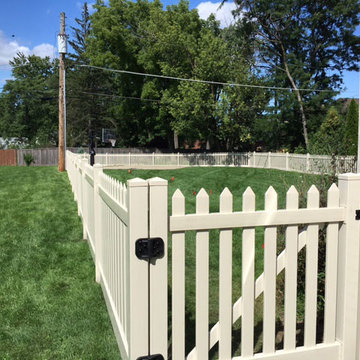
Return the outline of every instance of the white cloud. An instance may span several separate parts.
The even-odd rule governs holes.
[[[49,56],[47,57],[54,58],[56,55],[56,48],[52,45],[47,43],[43,43],[43,44],[38,45],[33,48],[32,51],[33,54],[38,56],[40,57],[44,57]]]
[[[201,2],[197,7],[200,18],[207,19],[212,13],[215,14],[216,20],[220,21],[221,26],[222,28],[228,26],[232,23],[234,19],[232,13],[232,11],[236,9],[236,5],[232,2],[225,2],[222,7],[220,2],[213,3],[209,1],[205,2]]]
[[[8,65],[9,61],[15,57],[17,53],[21,52],[27,56],[33,54],[42,57],[48,56],[52,59],[56,54],[56,49],[53,45],[44,43],[36,46],[32,49],[28,48],[30,47],[20,45],[17,41],[8,39],[0,29],[0,65]]]

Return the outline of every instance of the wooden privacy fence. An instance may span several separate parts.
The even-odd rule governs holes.
[[[14,166],[17,164],[16,157],[16,150],[10,149],[8,150],[0,150],[0,166]]]
[[[44,166],[57,165],[58,163],[58,149],[56,148],[45,148],[43,149],[21,149],[17,150],[17,164],[20,166],[25,166],[26,164],[24,160],[24,155],[26,154],[30,154],[33,156],[34,160],[33,166]]]
[[[300,360],[305,359],[360,360],[359,266],[360,260],[360,175],[344,174],[339,176],[339,187],[332,185],[328,192],[327,207],[319,207],[319,191],[312,185],[307,195],[307,208],[299,208],[299,194],[293,186],[287,192],[285,209],[278,209],[276,192],[271,186],[266,193],[264,210],[256,210],[254,193],[249,187],[242,196],[242,211],[233,211],[233,195],[225,188],[221,195],[219,212],[209,212],[209,197],[203,189],[196,195],[196,213],[186,213],[184,196],[179,189],[173,194],[171,216],[168,212],[167,181],[156,177],[150,180],[134,179],[122,184],[103,173],[101,164],[92,168],[78,155],[67,152],[68,173],[83,222],[84,235],[89,241],[96,265],[96,280],[101,284],[123,360],[150,359],[199,360],[208,359],[210,350],[218,343],[218,359],[235,359]],[[209,325],[209,294],[215,290],[209,279],[209,261],[215,255],[209,251],[211,241],[219,241],[219,312],[217,323]],[[298,252],[306,248],[304,338],[300,345],[296,334],[298,300],[297,291],[298,269]],[[325,224],[326,253],[324,309],[324,324],[317,323],[319,228]],[[281,350],[275,347],[277,310],[276,303],[276,276],[285,271],[284,300],[284,341]],[[187,276],[192,276],[186,270],[186,250],[189,232],[195,232],[196,251],[195,293],[185,294]],[[241,241],[242,257],[241,297],[233,301],[233,245]],[[262,352],[254,354],[255,299],[263,294]],[[264,265],[262,274],[255,279],[255,230],[264,227]],[[185,323],[188,298],[195,297],[195,348],[188,350],[189,326]],[[171,237],[171,304],[168,304],[168,231]],[[278,255],[279,227],[285,228],[285,246]],[[241,356],[235,356],[232,344],[235,336],[241,344]],[[241,334],[233,332],[233,324],[241,317]],[[232,233],[238,228],[242,229],[241,238]],[[219,240],[214,239],[213,230],[218,230]],[[318,333],[324,334],[321,339],[317,339]],[[167,333],[171,322],[171,336]],[[168,320],[168,309],[172,316]]]

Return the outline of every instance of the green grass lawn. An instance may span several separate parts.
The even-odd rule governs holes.
[[[23,360],[36,359],[119,359],[119,353],[100,287],[94,280],[94,266],[87,243],[82,240],[82,228],[66,173],[58,173],[56,167],[0,167],[0,359],[19,359]]]
[[[119,359],[119,353],[100,288],[94,281],[94,267],[88,245],[82,238],[82,228],[66,173],[59,174],[55,167],[0,167],[0,359]],[[264,205],[264,195],[269,185],[273,185],[279,195],[279,206],[284,207],[286,189],[294,183],[302,195],[312,183],[322,184],[323,178],[273,170],[242,168],[189,168],[177,170],[133,170],[131,174],[126,171],[112,170],[106,172],[122,181],[135,177],[149,178],[159,176],[169,180],[169,200],[177,187],[185,194],[187,212],[195,212],[195,194],[203,187],[210,193],[210,211],[218,211],[220,193],[226,185],[234,194],[234,210],[240,210],[242,192],[250,185],[256,194],[257,208],[262,209]],[[195,242],[194,231],[186,234],[186,299],[187,351],[192,349],[194,342],[195,316]],[[218,318],[218,231],[210,231],[210,323],[214,324]],[[241,295],[241,229],[236,229],[233,236],[234,266],[233,277],[234,301]],[[262,272],[262,239],[263,229],[257,229],[256,252],[256,276]],[[256,304],[256,347],[261,349],[261,298]],[[234,353],[239,354],[241,321],[234,325]],[[211,357],[217,356],[215,347]],[[168,261],[171,268],[171,254]],[[169,277],[171,289],[171,271]]]
[[[180,188],[186,199],[186,213],[195,213],[196,195],[203,186],[210,196],[210,212],[217,212],[219,208],[219,196],[224,188],[228,187],[233,195],[234,210],[241,210],[243,193],[249,185],[256,195],[256,209],[264,209],[265,193],[270,185],[277,191],[279,208],[285,208],[286,193],[291,185],[295,185],[299,192],[300,206],[304,207],[306,203],[306,192],[313,183],[321,189],[326,188],[329,184],[327,178],[323,177],[276,170],[244,168],[218,167],[208,168],[198,168],[194,167],[174,170],[132,170],[130,175],[127,170],[106,170],[107,174],[123,182],[130,178],[139,177],[146,179],[157,176],[161,177],[169,181],[169,210],[171,215],[171,198],[176,189]],[[186,235],[186,308],[187,352],[193,348],[195,339],[195,233],[188,231]],[[219,258],[219,231],[210,231],[210,324],[212,325],[218,321],[218,294],[219,282],[218,278]],[[241,296],[241,229],[235,229],[233,233],[233,303]],[[255,265],[256,278],[263,272],[263,228],[256,228],[256,260]],[[262,340],[261,336],[262,328],[262,301],[261,297],[256,301],[255,320],[255,347],[257,351],[261,350]],[[235,355],[240,355],[240,339],[241,319],[234,325],[233,334],[233,351]],[[277,312],[278,321],[281,322],[282,312],[282,299],[280,294],[278,301]],[[169,241],[169,281],[171,290],[171,235]],[[283,234],[278,230],[279,252],[283,244]],[[216,358],[217,352],[216,347],[212,352],[212,358]],[[326,192],[322,193],[322,202],[326,197]]]

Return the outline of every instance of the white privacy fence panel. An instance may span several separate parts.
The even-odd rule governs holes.
[[[95,162],[109,167],[118,166],[132,167],[141,166],[151,167],[182,166],[244,166],[260,168],[270,168],[291,171],[320,174],[355,172],[356,168],[355,157],[349,156],[339,156],[335,157],[320,155],[301,154],[279,153],[271,153],[250,152],[248,153],[181,153],[165,154],[157,153],[147,154],[135,154],[131,153],[125,154],[97,154],[95,158]]]
[[[157,178],[148,180],[132,179],[125,185],[104,174],[101,165],[89,166],[87,158],[67,152],[67,170],[84,228],[84,233],[94,254],[96,269],[96,280],[101,284],[122,358],[136,360],[145,356],[160,354],[156,359],[192,360],[209,358],[210,351],[217,343],[219,359],[244,359],[301,360],[305,359],[358,360],[360,337],[358,322],[360,315],[359,308],[360,250],[359,243],[360,175],[350,174],[339,175],[339,189],[335,184],[329,189],[327,207],[319,207],[319,192],[313,185],[307,193],[307,208],[299,208],[299,194],[292,186],[287,193],[285,209],[278,209],[276,192],[271,186],[265,194],[265,210],[256,210],[254,193],[249,187],[242,196],[242,211],[233,211],[233,194],[227,188],[221,193],[219,212],[209,212],[209,195],[202,189],[196,197],[196,213],[186,213],[185,198],[179,189],[172,196],[172,213],[169,217],[167,199],[167,181]],[[297,338],[297,318],[298,304],[297,283],[298,254],[304,248],[306,252],[304,342],[299,345]],[[324,325],[317,322],[318,278],[318,258],[320,226],[326,241],[325,296]],[[284,271],[284,340],[281,350],[276,348],[276,320],[279,316],[276,301],[276,277]],[[158,258],[145,261],[135,255],[137,240],[148,238],[162,238],[165,252]],[[218,263],[219,308],[217,322],[209,325],[212,287],[210,263]],[[263,295],[262,348],[260,354],[254,352],[255,300]],[[255,280],[255,252],[256,230],[264,227],[264,272]],[[189,230],[195,232],[195,275],[186,271],[186,243]],[[185,320],[188,315],[187,301],[192,296],[195,304],[194,349],[188,350],[188,329]],[[168,321],[168,288],[167,239],[169,230],[172,238],[171,321]],[[241,241],[241,279],[233,279],[233,245]],[[195,292],[185,293],[187,276],[195,276]],[[241,297],[233,299],[233,280],[241,283]],[[213,241],[219,241],[219,259],[213,259],[214,255],[210,250]],[[241,318],[241,333],[233,333],[233,324]],[[233,341],[240,345],[241,357],[234,355]],[[267,155],[278,166],[282,166],[283,157],[273,158]],[[279,249],[280,226],[284,237],[284,245]],[[234,236],[235,228],[242,228],[242,236]],[[299,163],[305,161],[301,156],[295,156]],[[318,332],[323,333],[322,340],[317,339]],[[168,336],[170,322],[172,335]],[[310,160],[305,156],[307,167]]]
[[[111,167],[112,166],[125,166],[129,167],[136,166],[246,166],[248,163],[248,153],[181,153],[163,154],[159,153],[145,154],[137,154],[129,153],[127,154],[97,154],[95,158],[96,163]]]
[[[251,167],[268,168],[270,167],[269,156],[270,158],[269,153],[261,153],[251,152],[253,153],[249,153],[249,160],[248,165]]]
[[[287,163],[288,161],[286,154],[278,153],[270,153],[270,157],[269,155],[270,161],[270,167],[276,169],[286,169],[288,165]]]
[[[288,154],[289,159],[288,164],[288,169],[300,172],[304,172],[305,173],[310,171],[309,164],[309,160],[310,156],[306,155],[298,154]]]

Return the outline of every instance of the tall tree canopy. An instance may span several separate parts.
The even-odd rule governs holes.
[[[91,64],[88,51],[89,38],[91,34],[91,18],[88,9],[87,3],[85,2],[82,9],[81,17],[75,19],[78,27],[72,27],[72,38],[69,42],[73,50],[67,61],[67,102],[68,144],[71,146],[85,145],[89,143],[89,135],[93,132],[99,135],[102,128],[114,127],[108,116],[108,108],[111,103],[111,98],[99,95],[108,92],[109,83],[107,74],[96,71],[82,66]]]
[[[235,0],[237,6],[235,23],[223,29],[212,14],[207,20],[201,19],[196,9],[189,9],[189,1],[183,0],[164,9],[161,1],[137,0],[97,0],[91,16],[86,2],[72,30],[70,43],[72,52],[67,58],[67,99],[68,145],[86,145],[90,131],[100,137],[102,128],[115,128],[118,146],[154,146],[173,149],[198,141],[205,147],[212,150],[253,150],[259,146],[269,150],[286,149],[290,152],[300,145],[311,151],[316,148],[320,149],[321,132],[327,131],[329,121],[344,132],[345,120],[329,108],[335,104],[335,95],[342,85],[341,75],[344,70],[357,70],[356,61],[360,52],[360,39],[354,32],[359,23],[360,4],[354,0],[305,1],[291,0]],[[57,132],[57,61],[19,55],[12,62],[14,78],[6,84],[0,96],[0,135],[25,137],[34,142],[53,143]],[[115,71],[124,70],[145,74],[155,74],[161,77],[143,76]],[[207,81],[189,82],[168,77]]]
[[[319,127],[324,110],[323,105],[329,102],[335,94],[331,92],[339,89],[342,83],[341,76],[344,70],[357,70],[357,62],[360,51],[360,39],[354,32],[359,23],[360,3],[356,0],[330,0],[325,2],[318,0],[277,0],[273,1],[261,0],[235,0],[239,21],[248,32],[256,45],[259,64],[265,65],[277,86],[289,86],[294,90],[293,98],[297,102],[295,117],[301,117],[303,139],[307,148],[309,143],[308,136],[308,131],[314,131]],[[289,97],[281,93],[276,100],[276,105],[286,110]],[[301,88],[310,88],[316,90],[331,90],[327,93],[300,91]]]
[[[51,61],[48,57],[42,58],[34,55],[26,56],[20,53],[9,63],[12,67],[12,73],[13,79],[7,81],[0,96],[0,134],[4,137],[17,137],[35,145],[43,145],[55,144],[57,140],[58,109],[57,105],[58,73],[58,64],[57,60]]]
[[[188,1],[181,0],[177,5],[168,6],[165,12],[160,1],[149,2],[144,0],[136,2],[113,0],[107,6],[101,1],[97,1],[96,10],[92,17],[92,30],[89,45],[89,54],[92,64],[125,70],[169,76],[232,83],[240,80],[252,83],[261,83],[261,79],[243,59],[241,50],[232,43],[233,37],[227,35],[212,15],[208,20],[201,20],[196,10],[190,10]],[[116,95],[126,97],[135,97],[143,99],[140,104],[132,99],[115,101],[111,109],[113,117],[117,119],[119,134],[124,144],[157,145],[173,146],[178,135],[182,141],[191,142],[196,139],[201,140],[208,148],[217,149],[223,148],[234,149],[248,144],[256,117],[261,115],[261,111],[264,107],[266,96],[253,93],[251,98],[244,95],[247,91],[216,84],[206,84],[121,74],[115,74],[112,79],[113,89]],[[226,114],[225,122],[221,117]],[[240,97],[235,99],[235,93]]]

